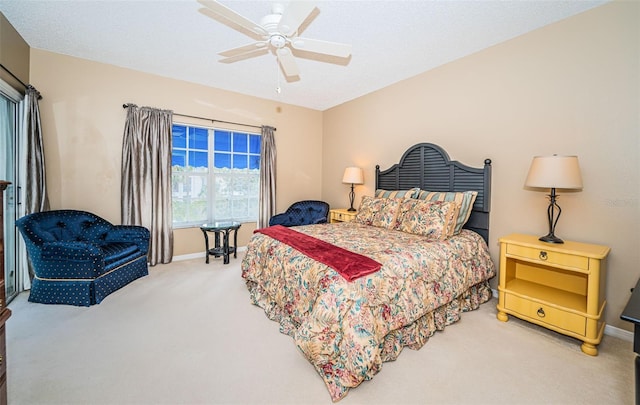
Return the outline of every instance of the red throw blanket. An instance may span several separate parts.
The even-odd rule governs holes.
[[[286,244],[315,260],[320,262],[334,269],[343,277],[350,282],[360,277],[376,272],[381,268],[381,264],[365,256],[353,252],[281,225],[275,225],[270,227],[254,230]]]

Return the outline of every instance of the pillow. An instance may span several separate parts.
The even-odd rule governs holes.
[[[418,193],[420,192],[420,188],[414,188],[407,190],[391,190],[377,189],[375,192],[375,197],[384,198],[417,198]]]
[[[454,231],[457,217],[459,212],[459,204],[453,201],[426,201],[414,199],[410,200],[404,200],[400,205],[394,229],[408,233],[425,236],[429,241],[441,240],[445,240],[454,235]]]
[[[394,224],[397,214],[401,199],[391,198],[379,198],[368,196],[363,196],[361,204],[354,220],[357,223],[390,229],[393,229]]]
[[[464,225],[469,219],[472,209],[474,203],[478,193],[477,191],[451,192],[433,192],[425,190],[421,190],[416,198],[421,200],[432,201],[452,201],[458,203],[460,207],[455,227],[454,234],[458,234]]]

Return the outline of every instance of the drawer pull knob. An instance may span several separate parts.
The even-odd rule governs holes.
[[[537,315],[542,318],[544,318],[546,314],[545,313],[543,308],[542,307],[537,310]]]
[[[539,256],[540,260],[547,260],[548,256],[546,251],[540,251]]]

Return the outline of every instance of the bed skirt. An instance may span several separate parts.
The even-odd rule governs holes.
[[[325,364],[316,364],[313,359],[306,356],[316,369],[325,382],[333,401],[338,401],[347,395],[349,389],[355,387],[365,380],[370,380],[381,368],[383,362],[396,360],[404,347],[416,350],[420,349],[436,331],[442,331],[445,327],[458,321],[462,313],[477,309],[481,304],[487,302],[493,295],[488,281],[484,281],[473,286],[447,304],[425,314],[412,323],[401,328],[389,332],[384,338],[379,355],[380,361],[370,369],[368,375],[363,379],[354,380],[352,386],[345,386],[339,377],[344,377],[344,371],[335,366],[328,369]],[[301,352],[306,353],[295,337],[300,325],[289,316],[285,310],[276,304],[262,288],[258,283],[247,281],[247,286],[250,292],[251,302],[264,310],[268,318],[280,324],[280,332],[293,338]]]

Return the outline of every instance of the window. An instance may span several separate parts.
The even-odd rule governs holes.
[[[258,221],[259,177],[261,136],[257,134],[202,127],[173,124],[172,180],[173,223],[174,227],[200,225],[206,222],[229,220],[244,222]]]

